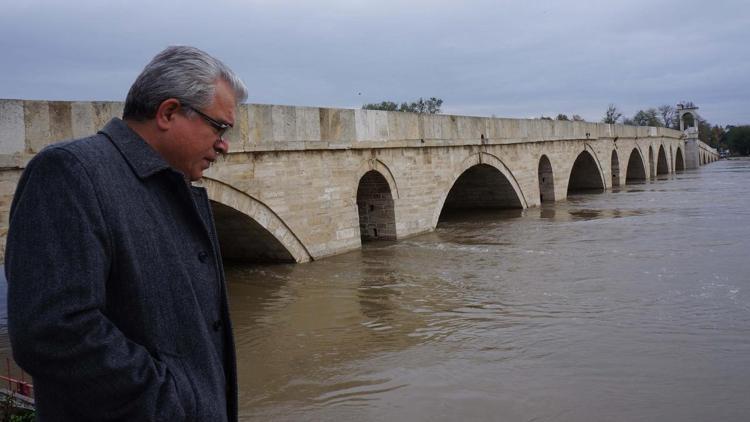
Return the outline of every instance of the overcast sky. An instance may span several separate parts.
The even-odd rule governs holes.
[[[402,101],[434,96],[444,99],[443,113],[520,118],[578,114],[590,121],[600,121],[608,104],[614,103],[629,117],[639,109],[691,100],[700,107],[700,114],[713,124],[750,124],[750,0],[657,0],[483,1],[332,0],[320,1],[255,0],[211,1],[0,0],[0,98],[63,100],[123,100],[130,85],[145,64],[166,45],[185,44],[200,47],[230,65],[248,85],[251,103],[260,103],[359,108],[363,103],[387,100]]]

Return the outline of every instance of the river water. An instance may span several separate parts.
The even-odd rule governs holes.
[[[238,355],[241,420],[308,420],[421,421],[486,420],[519,421],[745,421],[750,414],[750,160],[726,160],[695,170],[601,194],[585,195],[526,211],[478,212],[456,215],[441,223],[435,232],[395,242],[369,243],[359,251],[300,265],[232,266],[227,271]],[[6,335],[0,351],[7,354]]]

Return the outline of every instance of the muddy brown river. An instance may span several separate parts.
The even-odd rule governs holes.
[[[431,233],[394,242],[368,243],[359,251],[300,265],[230,266],[227,271],[238,355],[241,420],[318,421],[444,421],[467,420],[538,421],[745,421],[750,413],[750,160],[724,160],[698,169],[600,194],[575,196],[561,202],[523,211],[475,212],[452,215]],[[0,354],[8,355],[7,331],[1,326]]]

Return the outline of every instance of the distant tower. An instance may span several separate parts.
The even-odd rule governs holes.
[[[691,102],[677,104],[677,110],[679,114],[680,130],[685,134],[685,168],[696,168],[700,165],[699,156],[700,153],[698,131],[698,115],[697,113],[698,107]]]
[[[690,102],[685,103],[681,103],[677,104],[677,110],[679,114],[680,130],[687,133],[691,127],[695,133],[697,138],[697,123],[698,115],[697,113],[698,107]]]

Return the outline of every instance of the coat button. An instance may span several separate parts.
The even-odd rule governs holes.
[[[203,263],[205,263],[206,262],[208,258],[208,254],[204,251],[200,251],[198,255],[198,259]]]
[[[222,325],[222,321],[221,320],[217,320],[213,322],[213,327],[214,331],[218,331],[217,332],[221,329]]]

